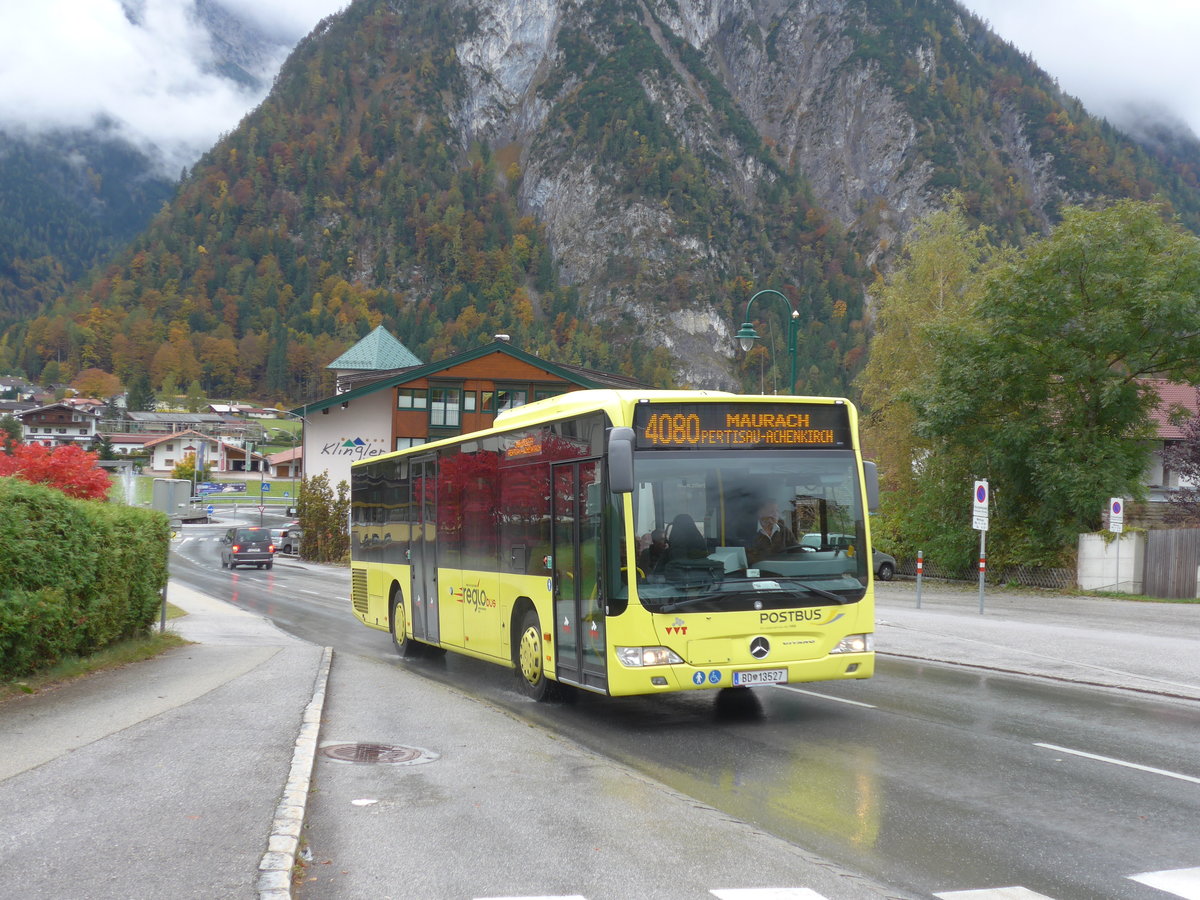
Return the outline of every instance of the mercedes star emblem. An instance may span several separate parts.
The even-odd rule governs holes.
[[[749,649],[751,655],[757,659],[764,659],[770,654],[770,645],[768,640],[764,637],[759,636],[751,641]]]

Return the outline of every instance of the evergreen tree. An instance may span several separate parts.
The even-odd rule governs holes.
[[[99,460],[113,460],[117,458],[112,442],[107,434],[101,433],[98,437],[95,445],[94,450]]]
[[[130,412],[147,411],[154,411],[156,407],[156,399],[150,383],[149,376],[143,371],[134,376],[130,381],[127,389],[126,408]]]
[[[0,418],[0,450],[6,454],[10,454],[15,445],[22,442],[23,430],[20,421],[10,414],[6,414]]]
[[[203,395],[202,387],[198,379],[194,379],[189,385],[185,401],[185,407],[188,412],[194,413],[199,412],[204,405],[205,399]]]

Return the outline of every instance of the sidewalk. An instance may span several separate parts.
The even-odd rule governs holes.
[[[219,897],[270,900],[291,896],[290,877],[302,821],[316,851],[348,862],[377,840],[380,823],[406,823],[428,839],[378,845],[389,866],[310,866],[305,898],[526,896],[529,872],[542,877],[542,893],[575,894],[585,876],[595,897],[670,896],[663,886],[696,888],[685,896],[705,896],[702,885],[801,885],[833,900],[895,896],[883,888],[680,795],[525,722],[410,672],[393,661],[338,655],[291,637],[260,617],[174,584],[169,598],[190,613],[170,626],[195,644],[53,690],[0,705],[0,857],[6,897],[37,898]],[[913,582],[878,584],[877,651],[881,659],[905,657],[1200,700],[1200,607],[990,590],[981,615],[977,591],[926,584],[917,609]],[[321,762],[319,781],[309,782],[317,747],[329,741],[414,746],[433,750],[437,764],[409,769]],[[505,835],[511,863],[498,868],[486,859],[464,867],[463,847],[483,835]],[[384,879],[400,849],[408,883]],[[685,863],[667,883],[659,871],[662,859]]]
[[[927,581],[922,586],[921,608],[916,607],[915,581],[876,582],[877,608],[876,652],[881,655],[944,662],[1010,673],[1032,675],[1083,684],[1123,689],[1200,701],[1200,604],[1158,603],[1063,595],[1049,592],[1031,593],[990,586],[986,587],[982,614],[978,589]]]
[[[318,688],[324,649],[291,637],[261,618],[173,584],[169,599],[190,613],[169,626],[193,643],[144,662],[104,672],[48,692],[0,704],[0,862],[5,896],[29,899],[158,897],[259,898],[260,864],[290,873],[291,862],[270,854],[267,838],[287,822],[291,770],[305,735],[302,722]]]

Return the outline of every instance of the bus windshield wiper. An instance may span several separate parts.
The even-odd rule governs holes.
[[[714,600],[726,596],[719,593],[710,592],[690,597],[671,603],[665,604],[654,611],[661,613],[666,613],[673,612],[684,609],[705,601]]]
[[[817,596],[831,600],[841,605],[851,602],[847,597],[804,582],[792,582],[799,587],[812,593]]]
[[[729,600],[735,597],[752,598],[762,595],[762,591],[720,591],[718,592],[709,592],[686,598],[661,606],[655,612],[668,613],[683,610],[707,601]],[[790,589],[802,590],[822,599],[832,601],[842,606],[853,601],[849,598],[805,582],[787,580],[780,583],[780,587],[773,593],[786,592]]]

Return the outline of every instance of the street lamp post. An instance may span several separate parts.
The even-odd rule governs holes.
[[[785,303],[790,312],[788,323],[788,349],[790,357],[790,381],[788,387],[788,394],[794,393],[797,375],[797,342],[800,314],[789,299],[777,290],[765,289],[757,292],[749,298],[746,308],[745,319],[736,336],[743,351],[748,351],[754,346],[754,342],[762,339],[753,326],[750,314],[751,307],[756,299],[763,295],[774,295]]]
[[[298,497],[295,486],[297,462],[296,459],[296,435],[293,431],[292,439],[293,445],[293,451],[291,463],[292,495],[292,505],[297,505]],[[299,421],[300,423],[300,445],[302,449],[304,445],[305,429],[308,424],[308,420],[306,416],[285,410],[280,410],[283,414]],[[307,412],[307,405],[304,406],[305,412]]]

